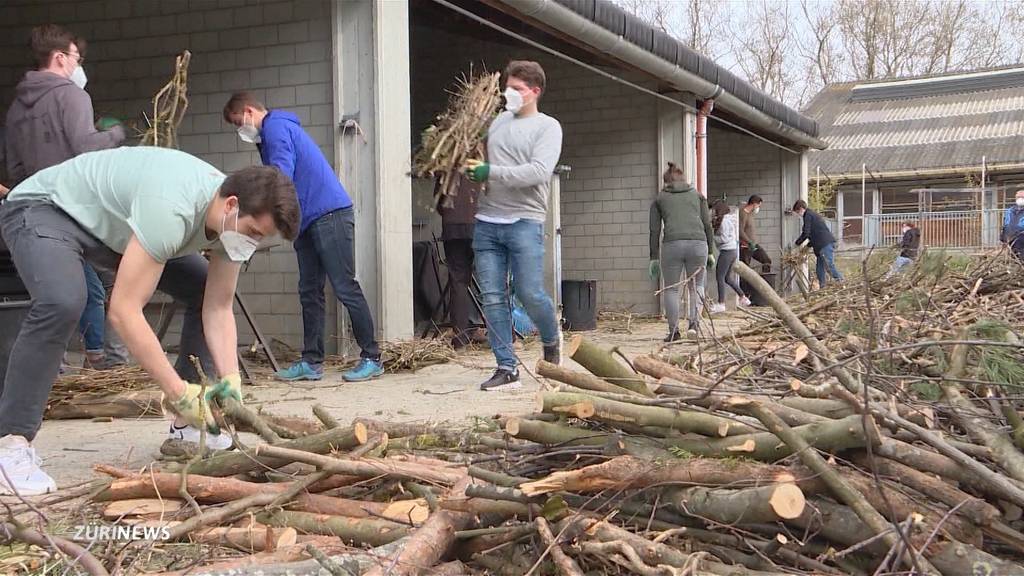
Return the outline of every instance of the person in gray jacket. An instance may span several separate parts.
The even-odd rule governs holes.
[[[665,342],[678,341],[681,337],[678,328],[679,312],[679,286],[684,279],[689,296],[689,303],[687,336],[696,339],[705,290],[705,267],[715,265],[715,241],[707,203],[693,187],[686,182],[683,171],[671,161],[663,177],[665,186],[652,205],[650,212],[650,262],[649,271],[652,279],[657,280],[659,273],[664,281],[662,296],[669,329]]]
[[[104,118],[99,121],[100,130],[95,123],[91,98],[84,88],[87,81],[83,66],[86,45],[84,40],[63,27],[53,24],[33,27],[30,45],[37,69],[28,72],[16,88],[16,96],[6,115],[5,136],[2,141],[8,180],[5,184],[11,188],[35,173],[84,153],[118,147],[125,139],[124,129],[116,120]],[[105,287],[113,286],[113,274],[103,270],[102,278],[88,264],[84,264],[88,298],[80,323],[85,349],[85,367],[107,368],[128,362],[128,350],[105,321]]]

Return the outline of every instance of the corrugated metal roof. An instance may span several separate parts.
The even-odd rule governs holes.
[[[819,167],[824,174],[858,173],[864,163],[872,173],[981,165],[983,155],[988,163],[1024,163],[1024,82],[1017,86],[983,89],[963,89],[956,93],[930,92],[925,89],[932,79],[917,79],[914,83],[917,96],[868,101],[851,98],[855,83],[831,85],[819,93],[804,112],[818,121],[822,139],[829,143],[829,149],[809,152],[809,166],[812,171]],[[940,87],[947,88],[952,84],[945,81]]]

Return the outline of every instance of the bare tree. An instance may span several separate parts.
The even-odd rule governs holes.
[[[743,31],[734,34],[734,42],[738,64],[750,82],[767,93],[781,100],[785,100],[792,94],[796,78],[793,62],[795,55],[795,45],[791,33],[791,23],[788,3],[765,0],[749,3],[745,25],[737,28]]]
[[[732,47],[727,33],[730,21],[729,3],[711,0],[687,0],[685,19],[685,30],[682,39],[686,44],[698,52],[714,60],[731,51]]]

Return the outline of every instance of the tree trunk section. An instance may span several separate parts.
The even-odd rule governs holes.
[[[733,485],[738,487],[793,480],[793,476],[786,467],[741,460],[728,460],[696,458],[667,463],[649,461],[630,456],[621,456],[603,463],[574,470],[556,472],[542,479],[523,484],[519,487],[525,495],[532,496],[560,491],[592,493],[608,489],[621,489],[640,488],[665,484],[677,484],[707,486]]]
[[[337,536],[350,545],[361,546],[365,545],[378,546],[392,542],[409,534],[412,528],[398,523],[380,519],[347,517],[292,511],[279,511],[269,514],[257,514],[256,520],[269,526],[288,527],[303,533]]]
[[[670,444],[695,455],[709,457],[742,457],[769,462],[775,461],[794,453],[794,448],[783,442],[774,434],[770,432],[757,433],[716,439],[671,439]],[[864,447],[868,442],[878,443],[877,430],[869,437],[865,435],[860,416],[851,416],[840,420],[825,420],[791,429],[796,435],[815,448],[829,452],[840,452],[847,449]]]
[[[304,451],[274,446],[262,445],[254,449],[255,456],[265,455],[281,461],[308,463],[331,473],[359,476],[370,478],[378,476],[390,476],[451,485],[465,476],[464,471],[438,467],[415,462],[404,462],[391,459],[364,458],[357,460],[343,460]]]
[[[578,334],[571,338],[567,345],[566,353],[576,362],[595,375],[611,383],[648,397],[655,396],[648,388],[642,376],[635,373],[618,361],[612,351],[604,349],[593,343],[586,341],[582,335]]]
[[[874,462],[877,472],[893,481],[913,489],[920,493],[940,502],[951,508],[956,508],[959,515],[969,519],[979,526],[987,526],[999,520],[1001,514],[998,509],[981,499],[966,493],[940,479],[911,467],[885,458],[875,457]],[[855,455],[852,459],[860,468],[870,469],[870,462],[866,454]]]
[[[737,490],[726,490],[697,487],[671,491],[667,495],[674,507],[682,514],[709,519],[722,524],[746,524],[772,522],[799,517],[803,512],[805,505],[804,494],[797,485],[790,483],[781,483],[773,485]]]
[[[591,418],[613,424],[627,424],[637,426],[651,426],[669,428],[683,432],[694,432],[707,436],[722,437],[756,433],[756,429],[750,426],[731,419],[695,411],[685,411],[668,408],[640,405],[610,400],[585,394],[541,392],[539,402],[542,411],[552,413],[565,413],[568,406],[589,404],[592,416],[578,416],[584,418]]]
[[[428,520],[411,534],[404,546],[395,558],[383,558],[377,566],[366,572],[363,576],[411,576],[419,574],[427,567],[433,567],[445,555],[455,540],[455,532],[464,529],[473,518],[468,514],[438,509],[433,512]],[[462,498],[471,479],[467,476],[454,485],[449,495],[452,498]]]
[[[659,379],[669,379],[677,382],[707,389],[714,385],[715,380],[686,371],[648,355],[634,357],[633,364],[637,371]],[[678,390],[663,390],[657,387],[656,392],[672,396],[681,395]]]
[[[575,371],[540,359],[537,365],[537,371],[540,375],[581,389],[618,394],[639,394],[626,387],[618,386],[593,375]],[[650,395],[642,395],[648,397]]]

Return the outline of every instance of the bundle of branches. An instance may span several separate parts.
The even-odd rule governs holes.
[[[381,355],[381,361],[385,371],[392,373],[401,372],[414,372],[427,366],[448,363],[455,357],[455,353],[449,342],[443,339],[427,340],[393,341],[380,343]],[[358,359],[345,357],[331,356],[326,361],[327,365],[337,368],[347,368],[355,365]]]
[[[142,368],[135,366],[126,366],[107,370],[82,369],[62,375],[55,383],[49,396],[45,419],[105,418],[110,417],[134,417],[160,414],[160,393],[149,376]]]
[[[152,117],[147,117],[149,126],[142,136],[141,145],[177,148],[177,132],[188,106],[187,87],[188,69],[191,53],[186,49],[182,54],[178,55],[175,60],[175,71],[170,81],[159,90],[152,100],[153,105]]]
[[[459,175],[467,159],[483,158],[482,144],[487,128],[498,112],[501,99],[499,88],[500,73],[484,73],[474,76],[471,70],[469,74],[458,77],[450,95],[448,108],[437,117],[434,123],[423,131],[420,146],[413,159],[413,171],[416,176],[437,178],[439,184],[436,190],[437,202],[449,206],[458,189]]]

